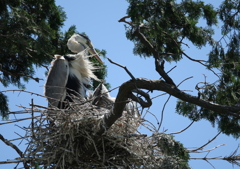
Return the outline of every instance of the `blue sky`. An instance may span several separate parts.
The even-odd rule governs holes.
[[[107,57],[120,64],[127,67],[132,74],[137,78],[146,78],[155,80],[160,78],[158,74],[155,70],[153,58],[143,58],[133,55],[133,43],[126,39],[124,24],[117,21],[122,17],[125,16],[128,5],[127,1],[123,0],[114,1],[112,0],[87,0],[89,1],[75,0],[68,1],[62,0],[57,0],[56,4],[62,6],[68,17],[62,29],[64,32],[72,25],[76,25],[78,31],[86,33],[90,38],[94,46],[99,49],[105,49],[107,52]],[[180,90],[187,90],[188,93],[197,96],[195,85],[199,82],[204,80],[206,74],[208,82],[213,82],[217,79],[212,72],[208,71],[198,63],[191,62],[187,58],[183,58],[179,63],[167,63],[164,70],[169,70],[173,67],[178,66],[169,74],[176,84],[189,77],[194,76],[179,86]],[[199,147],[203,145],[209,140],[213,138],[218,132],[217,128],[213,128],[209,122],[204,120],[195,123],[187,130],[181,134],[175,135],[175,139],[184,144],[184,146],[190,149],[194,147]],[[190,120],[175,113],[175,109],[176,99],[172,97],[165,107],[163,123],[160,130],[169,133],[180,131],[191,123]],[[239,141],[231,137],[222,134],[207,146],[203,149],[209,149],[222,144],[226,144],[209,153],[207,157],[217,157],[229,155],[237,148]],[[28,107],[33,97],[35,104],[47,106],[46,99],[41,97],[21,92],[6,92],[9,97],[11,111],[24,110],[16,106],[17,105]],[[108,73],[107,82],[110,83],[112,88],[119,86],[123,83],[130,79],[129,75],[121,68],[114,65],[103,59],[108,68]],[[26,86],[28,91],[40,94],[43,94],[43,87],[46,78],[44,74],[45,69],[39,68],[35,76],[45,80],[38,83],[31,80]],[[7,125],[0,125],[1,134],[8,139],[13,139],[17,137],[16,132],[24,136],[24,131],[13,124]],[[197,49],[190,44],[190,47],[185,49],[185,53],[196,59],[203,59],[207,60],[208,47]],[[148,110],[160,119],[163,106],[168,96],[168,95],[154,99],[153,106]],[[11,148],[0,142],[1,151],[0,156],[0,161],[16,158],[19,155]],[[190,166],[195,169],[212,168],[210,164],[202,160],[190,160]],[[212,159],[211,163],[216,169],[229,168],[233,166],[227,162],[218,160],[214,161]],[[11,119],[29,117],[29,115],[18,115],[10,117]],[[145,134],[151,135],[150,131],[142,127],[140,131]],[[206,153],[199,154],[191,154],[191,157],[205,157]],[[21,126],[28,126],[30,122],[24,121],[17,124]],[[148,120],[157,125],[157,123],[152,116],[147,116]],[[12,168],[16,165],[2,165],[0,168]],[[16,89],[13,85],[6,89],[1,86],[1,90]],[[111,96],[116,97],[118,89],[111,92]],[[206,1],[215,5],[219,4],[218,0],[211,1]],[[154,92],[151,96],[153,97],[163,93],[161,92]],[[12,142],[18,146],[20,140]],[[20,146],[24,152],[24,141]]]

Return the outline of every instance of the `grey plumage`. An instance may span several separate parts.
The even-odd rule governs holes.
[[[86,98],[86,86],[91,84],[91,79],[94,79],[100,81],[94,74],[93,72],[96,68],[93,65],[88,59],[88,58],[93,56],[97,58],[102,63],[101,59],[98,56],[92,45],[91,41],[86,37],[78,34],[74,34],[68,41],[67,45],[69,49],[73,52],[78,54],[70,54],[62,56],[58,55],[55,55],[55,60],[51,62],[51,67],[46,81],[44,94],[48,97],[49,105],[52,106],[62,108],[64,108],[58,104],[65,100],[72,101],[72,96],[76,96],[81,99]],[[93,50],[93,55],[88,56],[88,52],[92,53]]]
[[[55,60],[51,62],[51,67],[48,74],[47,79],[45,86],[45,90],[44,93],[48,100],[50,106],[58,107],[59,101],[63,101],[66,95],[66,88],[67,78],[66,78],[69,74],[69,65],[65,59],[64,60],[63,56],[57,55],[55,55]]]

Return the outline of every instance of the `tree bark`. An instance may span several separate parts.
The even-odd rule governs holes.
[[[231,115],[235,117],[240,118],[240,107],[238,106],[233,106],[221,105],[204,100],[199,98],[195,96],[190,95],[180,90],[174,85],[169,84],[167,83],[163,80],[151,80],[139,78],[136,78],[138,79],[128,81],[122,84],[119,90],[113,109],[109,113],[104,116],[102,123],[98,132],[97,131],[97,135],[100,135],[104,133],[116,120],[122,116],[122,113],[130,95],[131,95],[131,91],[137,88],[138,89],[144,89],[152,91],[154,90],[163,91],[177,98],[182,100],[199,106],[213,111],[216,112],[224,114]]]

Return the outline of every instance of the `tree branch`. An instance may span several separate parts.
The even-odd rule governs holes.
[[[18,153],[21,158],[24,158],[24,156],[22,152],[22,151],[19,150],[18,147],[6,139],[0,134],[0,139],[7,145],[11,147]],[[24,168],[27,169],[30,167],[25,163],[27,162],[23,162]]]
[[[152,103],[151,99],[149,95],[143,91],[139,89],[133,89],[132,92],[139,94],[145,98],[147,100],[145,101],[140,97],[138,97],[131,93],[129,97],[130,98],[134,101],[138,102],[143,108],[149,107],[153,104]]]
[[[155,58],[155,62],[156,70],[160,75],[161,76],[163,77],[166,82],[175,86],[176,86],[174,82],[173,81],[164,70],[163,67],[164,69],[164,62],[165,64],[164,59],[161,63],[161,66],[160,64],[159,55],[157,51],[156,51],[152,45],[140,31],[140,27],[139,29],[138,27],[134,33],[140,40],[152,53],[154,58]]]
[[[226,114],[233,116],[237,118],[240,118],[240,113],[239,115],[240,107],[236,106],[233,106],[221,105],[209,102],[194,96],[192,96],[179,90],[176,86],[172,85],[169,84],[162,80],[151,80],[139,78],[136,78],[138,79],[128,81],[122,84],[120,88],[115,102],[114,107],[110,113],[106,114],[105,115],[101,123],[99,131],[96,133],[99,135],[103,134],[116,120],[122,116],[122,113],[129,97],[132,91],[132,90],[136,89],[136,85],[139,89],[144,89],[152,91],[157,90],[166,92],[171,95],[182,100],[199,106],[219,113]]]
[[[195,152],[202,149],[204,147],[210,143],[217,138],[218,135],[222,133],[220,131],[215,137],[210,140],[205,144],[202,146],[198,148],[193,150],[188,150],[191,152]]]
[[[169,133],[169,135],[178,134],[183,132],[189,128],[195,121],[192,121],[187,127],[177,132],[171,133]]]
[[[39,83],[39,80],[43,80],[44,79],[36,78],[32,77],[32,76],[21,73],[12,73],[7,71],[3,69],[2,68],[1,63],[0,66],[0,71],[1,71],[6,74],[17,77],[20,76],[24,76],[32,79]]]
[[[132,74],[127,68],[126,66],[123,66],[113,61],[109,58],[106,59],[108,59],[110,63],[114,64],[124,69],[125,69],[125,70],[134,81],[135,78]]]
[[[155,49],[153,46],[147,39],[140,31],[140,27],[141,28],[139,25],[138,29],[137,27],[133,34],[137,36],[141,42],[143,44],[150,50],[153,55],[154,59],[155,57],[155,62],[156,70],[160,75],[161,76],[162,76],[167,83],[171,84],[176,86],[172,79],[170,78],[164,70],[163,68],[164,66],[164,60],[161,61],[161,66],[160,63],[160,59],[159,54]],[[126,16],[122,18],[118,21],[121,22],[127,23],[133,27],[133,25],[126,21],[124,20],[129,17],[127,16]]]

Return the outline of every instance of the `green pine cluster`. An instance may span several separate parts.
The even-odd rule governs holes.
[[[174,139],[171,135],[163,133],[155,133],[154,132],[153,137],[157,145],[160,149],[163,154],[161,168],[169,168],[169,169],[173,168],[186,169],[190,169],[188,162],[190,156],[189,155],[186,148],[179,142],[175,140]]]
[[[195,45],[200,48],[208,43],[212,44],[213,42],[212,36],[214,32],[210,27],[217,24],[217,13],[214,9],[212,5],[206,5],[201,1],[196,2],[187,0],[177,3],[173,0],[127,0],[130,4],[127,12],[131,19],[134,28],[128,28],[126,34],[127,38],[135,43],[134,54],[146,57],[152,56],[151,51],[141,44],[139,38],[134,35],[134,29],[136,29],[140,26],[142,32],[147,39],[159,53],[159,57],[167,61],[179,61],[182,57],[182,40],[188,39],[190,41]],[[200,18],[204,18],[208,26],[205,28],[197,26],[197,24]]]

